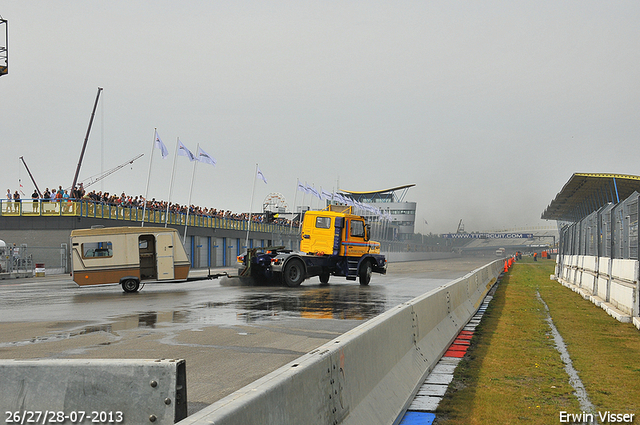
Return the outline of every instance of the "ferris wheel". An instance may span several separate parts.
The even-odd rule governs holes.
[[[285,197],[280,193],[275,192],[268,194],[265,198],[263,202],[263,210],[276,213],[281,213],[285,212],[288,208]]]

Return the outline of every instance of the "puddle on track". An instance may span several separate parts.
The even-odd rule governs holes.
[[[62,340],[90,334],[103,332],[115,335],[121,331],[144,328],[169,330],[173,327],[232,326],[240,323],[247,324],[278,320],[301,319],[367,320],[380,314],[391,307],[387,292],[373,287],[363,287],[350,285],[297,288],[273,290],[255,287],[223,301],[206,301],[197,303],[171,311],[149,311],[133,314],[108,317],[103,323],[83,326],[66,331],[55,331],[48,335],[36,337],[20,341],[0,343],[0,347],[13,347]]]

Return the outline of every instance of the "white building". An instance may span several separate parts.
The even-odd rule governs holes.
[[[389,226],[385,227],[386,231],[385,239],[401,241],[411,239],[415,229],[416,202],[409,202],[405,201],[405,197],[409,188],[415,186],[415,184],[402,186],[378,191],[359,192],[340,189],[342,196],[351,198],[355,201],[372,206],[388,214],[387,217],[391,217]],[[358,210],[356,213],[367,217],[369,222],[377,222],[381,220],[380,217],[365,210]]]

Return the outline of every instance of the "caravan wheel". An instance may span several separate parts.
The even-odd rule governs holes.
[[[127,279],[121,282],[121,284],[124,292],[129,293],[137,292],[141,283],[138,280],[134,279]]]

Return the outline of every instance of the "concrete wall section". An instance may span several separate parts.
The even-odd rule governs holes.
[[[600,301],[609,302],[610,283],[611,263],[611,259],[606,257],[599,257],[598,262],[599,268],[597,276],[597,285],[594,290],[590,295],[594,295],[598,297],[597,305],[600,305]]]
[[[639,264],[638,260],[620,259],[612,259],[604,257],[586,256],[565,256],[561,271],[557,274],[559,282],[572,289],[602,308],[613,317],[622,322],[631,322],[634,318],[638,318],[640,308],[638,299],[639,275]],[[579,279],[574,277],[580,275]]]
[[[108,360],[86,359],[42,359],[38,360],[0,360],[0,387],[3,393],[0,399],[0,409],[5,416],[6,423],[82,423],[171,424],[186,417],[186,372],[184,360],[144,360],[122,359]],[[11,418],[7,420],[7,412],[12,412]]]
[[[594,293],[596,286],[596,279],[598,272],[598,257],[592,256],[586,256],[582,258],[582,270],[580,283],[580,287],[585,291],[590,293]]]
[[[284,425],[305,423],[326,424],[392,424],[398,421],[423,381],[461,329],[473,315],[502,270],[504,263],[501,259],[411,301],[396,307],[352,330],[247,386],[180,422],[179,425],[202,424],[276,423]]]

